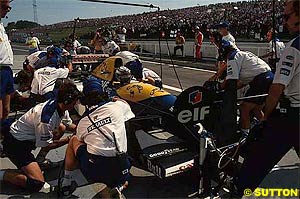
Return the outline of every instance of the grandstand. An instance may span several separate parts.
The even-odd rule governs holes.
[[[158,14],[165,17],[161,17],[162,21],[160,28],[162,30],[168,35],[172,31],[179,29],[183,32],[186,38],[193,38],[194,34],[193,29],[196,25],[200,27],[207,39],[206,30],[215,28],[213,26],[221,21],[228,21],[231,25],[231,32],[237,39],[247,39],[261,41],[269,28],[272,27],[272,1],[268,0],[252,0],[250,1],[246,1],[214,4],[171,10],[163,10]],[[78,28],[89,27],[104,27],[112,29],[119,26],[124,26],[127,30],[127,38],[141,38],[141,36],[145,38],[157,38],[158,27],[157,22],[158,12],[144,12],[146,13],[103,18],[81,19],[77,26]],[[59,29],[71,28],[73,25],[73,20],[65,22],[42,26],[34,29],[34,31],[50,32]],[[283,1],[277,0],[275,5],[275,9],[277,24],[282,24],[278,13],[282,13]],[[282,32],[286,31],[281,27],[276,27]]]

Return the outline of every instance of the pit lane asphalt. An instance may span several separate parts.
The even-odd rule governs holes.
[[[187,198],[187,195],[194,191],[191,184],[189,184],[187,179],[191,176],[185,176],[177,177],[166,180],[161,180],[146,171],[136,168],[132,168],[131,172],[133,177],[128,188],[124,193],[126,198]],[[299,180],[300,176],[299,168],[300,162],[294,150],[290,150],[285,156],[265,179],[262,183],[260,187],[265,188],[271,187],[282,188],[299,188],[300,184]],[[213,71],[207,71],[196,68],[185,68],[179,65],[175,67],[177,71],[184,89],[194,85],[202,85],[203,82],[211,76]],[[57,196],[53,194],[36,193],[31,195],[16,187],[1,182],[0,193],[0,198],[53,198]],[[169,91],[175,94],[180,93],[173,88],[181,88],[179,86],[172,67],[167,64],[162,64],[163,70],[163,83],[172,87]],[[94,198],[96,194],[101,188],[100,184],[79,187],[73,194],[73,198]],[[14,46],[14,72],[16,72],[22,68],[22,63],[27,53],[26,47]],[[55,162],[63,160],[64,158],[65,147],[50,151],[47,157],[48,158]],[[47,182],[54,185],[56,184],[59,171],[59,169],[54,169],[44,173]],[[154,70],[160,75],[160,64],[150,61],[144,62],[144,66]],[[10,169],[15,168],[7,158],[2,158],[0,166],[1,169]],[[80,178],[79,181],[82,181],[80,174],[76,177]]]

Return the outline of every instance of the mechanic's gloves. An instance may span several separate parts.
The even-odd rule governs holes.
[[[160,88],[161,90],[163,87],[163,85],[161,80],[155,80],[154,84],[155,86]]]

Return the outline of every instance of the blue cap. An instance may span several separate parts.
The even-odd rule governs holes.
[[[84,80],[83,83],[83,94],[86,95],[87,95],[93,91],[96,91],[100,93],[98,94],[103,94],[104,92],[102,85],[102,83],[101,79],[97,78],[93,76],[90,76],[90,77]]]
[[[60,63],[62,59],[62,54],[63,50],[60,48],[56,46],[52,45],[53,46],[47,47],[47,54],[51,53],[52,55],[53,53],[54,57],[51,57],[49,60],[50,63],[47,65],[50,67],[56,67],[56,68],[60,67]]]
[[[219,58],[217,59],[222,60],[223,60],[227,59],[228,53],[231,53],[229,57],[228,58],[229,60],[234,58],[235,55],[238,50],[236,46],[231,42],[230,41],[222,40],[221,47],[219,50]]]
[[[135,79],[143,78],[143,67],[142,63],[138,60],[135,60],[135,61],[127,63],[126,66],[130,71],[133,77],[137,78]]]
[[[220,22],[217,26],[220,28],[228,28],[229,27],[229,23],[225,21],[224,22]]]
[[[51,46],[47,48],[47,53],[52,53],[57,57],[61,57],[63,50],[60,48],[56,46]]]

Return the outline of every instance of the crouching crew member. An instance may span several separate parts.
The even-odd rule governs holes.
[[[31,54],[26,57],[23,63],[23,69],[26,71],[33,72],[35,69],[44,67],[45,66],[48,64],[47,53],[48,52],[44,50],[42,51],[38,51]]]
[[[163,85],[162,81],[160,77],[157,73],[152,70],[147,68],[143,68],[143,80],[147,81],[146,82],[151,84],[157,87],[162,88],[163,86]]]
[[[123,65],[129,69],[130,69],[131,74],[136,80],[141,81],[142,81],[143,77],[143,66],[141,61],[139,58],[139,56],[129,51],[122,51],[116,54],[116,56],[122,57]]]
[[[147,68],[143,68],[143,66],[141,60],[140,61],[139,56],[131,52],[127,51],[122,51],[116,54],[116,56],[122,57],[123,65],[129,69],[131,74],[136,80],[141,81],[146,80],[148,84],[149,83],[160,88],[162,88],[162,83],[161,79],[158,74],[157,74],[152,70]]]
[[[62,55],[63,52],[61,48],[52,45],[52,46],[47,47],[44,51],[38,51],[26,57],[25,61],[23,63],[23,69],[27,71],[34,72],[32,71],[48,66],[50,66],[57,67],[60,63],[61,65]]]
[[[267,96],[266,105],[264,110],[266,122],[263,123],[263,138],[251,146],[251,153],[246,157],[239,174],[236,183],[239,192],[241,195],[246,188],[253,190],[258,187],[265,177],[271,170],[293,146],[299,156],[299,128],[300,86],[300,57],[299,24],[300,20],[299,15],[299,5],[300,1],[296,0],[289,0],[285,2],[284,17],[285,25],[291,33],[297,35],[287,44],[278,64],[273,83],[270,88],[268,98]],[[274,110],[279,101],[280,106],[280,110]],[[280,100],[282,93],[285,96]]]
[[[38,147],[45,147],[49,150],[62,146],[68,142],[70,138],[56,139],[55,129],[59,126],[66,111],[73,109],[78,99],[81,95],[80,91],[78,91],[75,84],[69,80],[65,79],[58,91],[58,98],[37,105],[27,112],[11,125],[10,130],[5,136],[3,142],[3,149],[9,159],[21,172],[17,172],[8,170],[0,170],[0,180],[2,180],[15,185],[20,186],[32,192],[37,192],[42,189],[45,184],[46,184],[40,167],[31,151]]]
[[[226,80],[230,79],[234,79],[238,80],[237,88],[239,89],[245,87],[243,86],[249,85],[249,88],[244,96],[254,96],[268,93],[268,91],[273,79],[273,74],[270,67],[263,60],[259,58],[251,52],[246,52],[238,50],[232,43],[224,40],[223,39],[221,52],[227,59],[227,73]],[[256,98],[245,99],[240,107],[241,115],[241,129],[244,133],[248,134],[250,130],[250,113],[253,112],[255,116],[260,121],[263,117],[262,109],[265,101],[265,97],[254,97]],[[222,83],[222,87],[226,87],[226,81]]]
[[[55,97],[54,89],[55,85],[57,79],[66,78],[70,72],[72,72],[73,68],[71,63],[69,63],[68,65],[67,63],[67,68],[59,68],[60,64],[51,65],[41,68],[35,71],[31,86],[31,96],[36,99],[36,101],[40,102],[44,102],[44,101]]]
[[[120,158],[120,153],[127,153],[127,139],[126,135],[125,122],[134,117],[134,115],[129,106],[125,101],[119,99],[114,102],[109,102],[108,100],[107,94],[103,92],[101,81],[95,78],[90,78],[83,82],[83,96],[81,103],[87,106],[88,109],[84,116],[78,123],[76,136],[72,136],[66,152],[65,165],[65,174],[61,186],[61,195],[70,195],[76,188],[73,176],[75,169],[80,168],[84,176],[91,182],[99,182],[104,183],[111,188],[125,183],[129,174],[130,165],[127,157]]]

